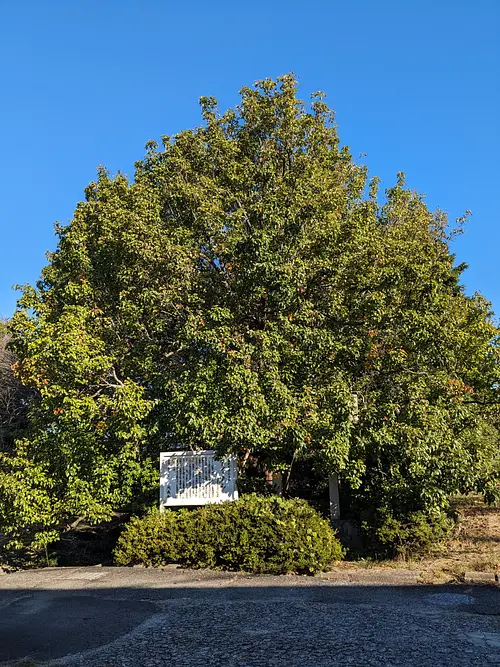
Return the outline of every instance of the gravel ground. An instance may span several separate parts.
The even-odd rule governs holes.
[[[321,667],[343,665],[362,667],[463,667],[500,665],[500,592],[498,588],[408,585],[407,581],[369,585],[325,578],[285,577],[253,577],[205,572],[142,570],[115,568],[81,568],[68,570],[58,569],[13,574],[0,577],[0,644],[6,657],[16,658],[9,663],[20,665],[19,658],[48,659],[51,667],[217,667]],[[18,640],[9,624],[20,633]]]

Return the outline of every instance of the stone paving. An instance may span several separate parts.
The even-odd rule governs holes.
[[[500,664],[500,590],[495,587],[416,585],[400,579],[357,583],[330,577],[263,577],[203,571],[157,570],[126,568],[51,568],[44,570],[14,573],[0,577],[0,665],[22,665],[23,658],[52,667],[241,667],[328,667],[339,665],[362,667],[486,667]]]

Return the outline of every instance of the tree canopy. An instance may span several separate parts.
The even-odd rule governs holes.
[[[29,427],[13,453],[2,457],[4,488],[12,481],[14,461],[22,461],[26,480],[32,475],[46,503],[23,522],[49,527],[76,515],[96,521],[156,488],[158,452],[182,446],[255,457],[272,470],[289,471],[294,461],[307,457],[326,474],[338,472],[358,512],[376,527],[390,518],[404,522],[417,511],[429,515],[445,507],[449,493],[477,489],[492,495],[497,487],[498,432],[496,426],[499,371],[498,333],[487,302],[479,295],[467,296],[459,280],[464,267],[455,265],[445,213],[429,211],[422,196],[406,187],[402,173],[381,202],[377,183],[340,143],[333,114],[321,93],[314,94],[309,106],[298,100],[296,78],[290,75],[242,89],[240,106],[220,114],[214,98],[201,98],[203,124],[148,145],[145,157],[137,163],[133,181],[100,168],[68,226],[57,226],[58,245],[36,286],[25,287],[11,326],[18,379],[38,396],[31,406]],[[357,418],[353,420],[354,394],[357,398]]]

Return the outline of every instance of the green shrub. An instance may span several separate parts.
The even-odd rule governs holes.
[[[193,568],[205,567],[275,574],[292,572],[312,574],[326,568],[334,561],[342,558],[343,551],[328,522],[303,500],[288,500],[275,496],[265,497],[252,494],[233,502],[209,505],[192,510],[172,510],[132,519],[120,537],[115,550],[115,562],[120,565],[142,564],[156,566],[174,562]]]
[[[397,519],[388,512],[379,511],[371,525],[365,523],[363,527],[373,549],[378,555],[387,556],[403,556],[420,555],[429,552],[447,537],[454,525],[453,519],[444,512],[437,512],[433,514],[421,512],[410,513],[404,520]]]

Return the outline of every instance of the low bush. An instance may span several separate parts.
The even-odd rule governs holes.
[[[274,496],[267,497],[250,494],[233,502],[209,505],[192,510],[170,510],[132,519],[119,538],[114,554],[116,563],[120,565],[142,564],[152,566],[159,566],[174,562],[189,567],[197,568],[204,567],[274,574],[294,572],[312,574],[326,568],[333,562],[342,558],[343,551],[330,526],[306,501],[295,499],[289,500]]]
[[[452,517],[443,512],[437,512],[433,515],[422,512],[414,512],[408,515],[405,520],[399,520],[387,512],[378,511],[372,524],[364,523],[363,528],[372,552],[376,553],[379,557],[410,556],[422,555],[430,552],[449,535],[455,524]]]

